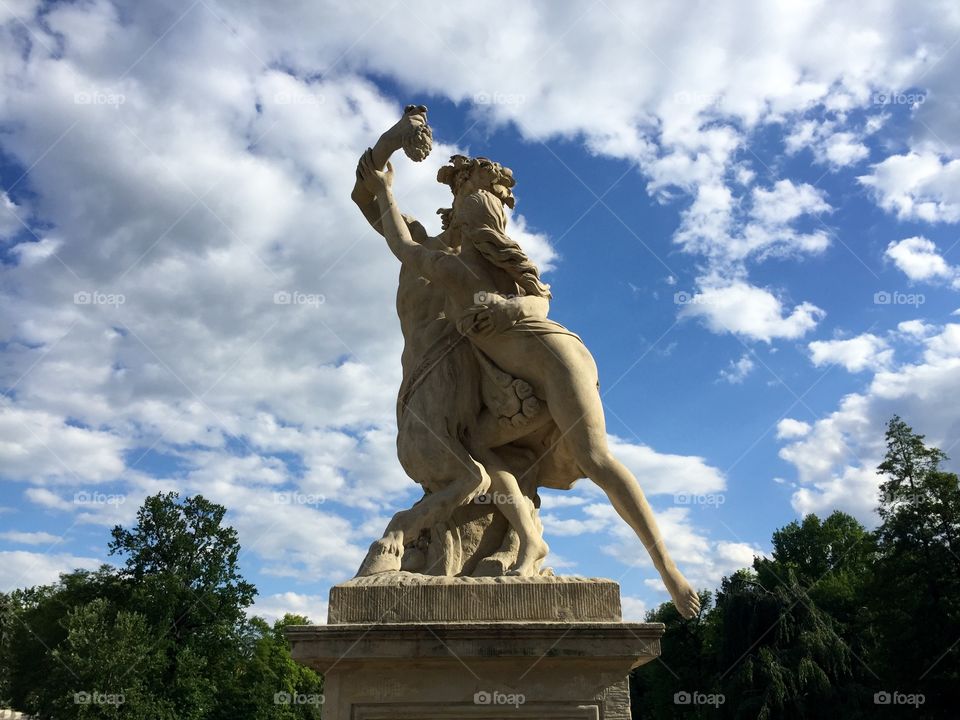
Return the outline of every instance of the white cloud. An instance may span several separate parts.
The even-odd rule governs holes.
[[[741,384],[749,374],[753,371],[755,364],[749,354],[744,354],[739,360],[731,361],[726,369],[720,370],[720,378],[731,384]]]
[[[23,229],[22,218],[22,209],[18,208],[17,204],[13,202],[7,193],[0,191],[0,240],[10,238]]]
[[[792,505],[800,513],[816,512],[821,513],[834,509],[846,510],[868,524],[874,524],[880,479],[875,470],[883,457],[885,425],[894,414],[899,415],[918,432],[926,435],[926,441],[949,452],[960,435],[960,411],[955,400],[960,390],[960,325],[948,324],[938,333],[922,338],[923,356],[917,360],[886,369],[876,369],[865,391],[844,396],[835,411],[815,422],[810,433],[780,449],[780,457],[795,466],[799,487],[792,495]]]
[[[0,404],[0,457],[7,478],[34,479],[52,478],[71,483],[87,481],[98,482],[115,478],[124,468],[122,453],[127,444],[125,440],[112,433],[69,425],[56,415],[42,411],[28,411],[15,407],[9,400],[3,400]]]
[[[859,177],[860,182],[873,190],[881,208],[895,213],[900,220],[920,220],[930,222],[957,222],[960,218],[960,159],[943,160],[933,152],[910,152],[902,155],[894,155],[873,166],[871,174]]]
[[[778,338],[795,339],[804,335],[815,327],[825,314],[823,310],[806,301],[797,305],[791,311],[769,290],[753,286],[740,280],[724,286],[706,287],[681,308],[681,316],[700,317],[710,330],[717,333],[726,332],[738,334],[750,339],[768,342]]]
[[[937,326],[918,319],[899,322],[897,328],[898,332],[905,336],[915,339],[922,339],[937,331]]]
[[[777,439],[791,439],[805,436],[812,429],[809,423],[791,418],[783,418],[778,422],[777,429]]]
[[[61,537],[45,532],[4,531],[0,535],[0,539],[6,540],[13,543],[32,545],[51,545],[56,544],[62,541]]]
[[[871,333],[865,333],[852,338],[823,341],[814,341],[808,344],[813,364],[818,367],[829,364],[839,364],[851,372],[858,372],[869,369],[879,369],[888,366],[893,358],[893,351],[886,340]]]
[[[689,581],[697,588],[715,589],[723,577],[741,568],[750,566],[754,556],[765,555],[759,547],[736,539],[713,539],[695,527],[688,507],[672,507],[655,513],[666,547]],[[606,506],[604,516],[608,522],[608,532],[612,541],[603,547],[604,552],[629,566],[641,568],[653,568],[649,557],[634,533],[616,514],[612,507]],[[666,592],[659,578],[652,577],[643,582],[661,594]]]
[[[899,241],[890,242],[885,252],[885,256],[891,259],[901,271],[905,273],[910,280],[917,281],[928,281],[938,279],[953,279],[955,284],[960,288],[960,268],[950,266],[938,251],[935,244],[931,241],[921,236],[915,236]]]
[[[61,573],[71,572],[76,569],[86,569],[91,570],[97,568],[102,562],[94,558],[78,556],[64,553],[60,554],[51,554],[22,551],[0,551],[0,591],[7,592],[20,588],[53,583],[57,581]]]
[[[717,492],[726,488],[726,481],[722,471],[708,464],[702,457],[660,453],[645,445],[632,443],[616,436],[609,436],[609,444],[612,452],[635,476],[646,494],[651,495],[687,493],[692,494]]]
[[[838,123],[832,120],[821,121],[809,120],[796,124],[784,140],[787,153],[794,154],[805,148],[810,148],[816,161],[836,169],[857,163],[869,156],[869,150],[862,140],[862,136],[878,129],[875,123],[868,126],[860,133],[837,129]]]
[[[621,598],[622,619],[625,621],[640,622],[644,621],[648,610],[647,604],[643,599],[633,596],[623,595]]]
[[[257,615],[272,623],[281,618],[286,614],[304,615],[314,624],[326,624],[328,604],[324,596],[303,594],[292,592],[285,592],[258,598],[253,606],[247,610],[250,616]]]

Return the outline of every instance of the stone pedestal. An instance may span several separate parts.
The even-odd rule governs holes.
[[[525,718],[532,720],[563,719],[628,720],[630,716],[627,676],[631,668],[657,657],[663,625],[621,622],[618,585],[610,581],[579,578],[434,578],[403,573],[386,575],[356,579],[331,590],[330,624],[287,628],[294,658],[325,675],[324,720],[441,720]]]

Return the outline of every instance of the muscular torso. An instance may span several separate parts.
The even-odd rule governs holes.
[[[403,378],[407,378],[410,371],[421,361],[425,354],[441,335],[448,330],[448,323],[442,316],[445,300],[444,295],[412,269],[402,266],[400,271],[396,304],[404,341],[402,360]]]

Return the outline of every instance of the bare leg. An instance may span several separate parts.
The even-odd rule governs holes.
[[[698,595],[676,566],[665,547],[652,510],[636,479],[625,466],[613,457],[608,448],[602,404],[596,385],[595,365],[585,350],[576,350],[556,359],[540,372],[544,377],[543,390],[553,417],[571,448],[582,471],[604,491],[619,515],[636,532],[660,575],[679,613],[687,619],[696,615],[700,605]]]
[[[469,502],[478,495],[486,491],[490,485],[490,478],[483,466],[470,457],[464,449],[462,454],[468,460],[461,465],[457,462],[452,470],[452,477],[443,489],[426,495],[412,508],[396,513],[388,524],[383,536],[372,544],[356,575],[363,576],[392,571],[400,569],[405,544],[418,536],[422,530],[451,515],[454,509]],[[450,453],[453,448],[444,446],[443,451]]]
[[[536,575],[536,564],[546,555],[548,548],[536,526],[529,501],[521,492],[515,476],[508,470],[500,457],[494,452],[485,449],[477,455],[490,475],[492,496],[495,504],[517,533],[519,540],[518,556],[513,568],[506,574],[527,576]]]

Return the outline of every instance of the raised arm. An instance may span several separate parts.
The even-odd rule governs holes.
[[[423,159],[429,151],[431,140],[430,130],[426,118],[426,107],[409,105],[405,110],[403,117],[393,126],[381,135],[372,149],[372,163],[375,170],[383,172],[392,154],[400,148],[404,148],[408,155],[413,154],[416,159]],[[377,202],[374,196],[358,178],[352,191],[351,197],[369,223],[378,233],[383,234]]]
[[[413,240],[406,222],[400,212],[392,192],[393,169],[391,164],[387,162],[385,171],[378,170],[375,166],[374,150],[370,149],[365,153],[357,167],[357,181],[369,194],[376,197],[377,211],[377,218],[381,231],[394,255],[404,264],[417,270],[419,274],[426,275],[424,269],[431,257],[441,254],[437,251],[428,249]]]

